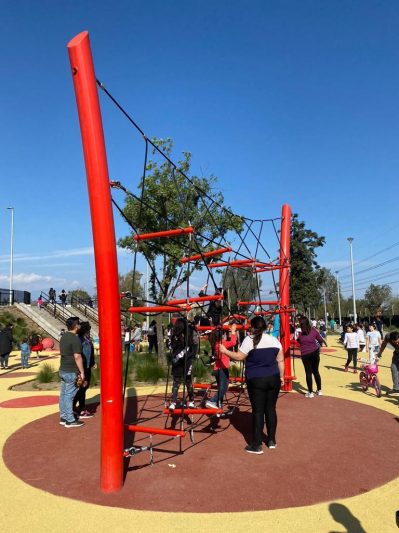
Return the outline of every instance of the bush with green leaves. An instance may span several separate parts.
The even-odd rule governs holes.
[[[58,373],[56,370],[55,372],[53,368],[50,364],[46,363],[42,366],[36,377],[36,380],[41,383],[48,383],[59,380]]]
[[[155,383],[162,379],[165,379],[166,375],[165,369],[157,359],[155,356],[149,355],[142,355],[140,358],[136,359],[135,366],[136,380],[139,381]]]

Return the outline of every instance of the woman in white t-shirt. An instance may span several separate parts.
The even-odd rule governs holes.
[[[248,393],[252,408],[252,442],[244,448],[246,452],[257,454],[262,454],[262,436],[264,421],[266,421],[267,435],[267,446],[272,449],[276,447],[276,436],[277,420],[276,405],[280,389],[284,382],[284,359],[280,342],[275,338],[265,333],[266,327],[265,321],[262,317],[258,316],[251,320],[251,334],[244,339],[237,352],[231,351],[221,344],[219,351],[231,359],[239,361],[246,361],[245,375]]]
[[[347,372],[350,364],[353,359],[353,372],[357,374],[357,354],[359,347],[359,338],[352,325],[347,325],[346,332],[344,338],[344,344],[347,350],[348,357],[345,366],[345,372]]]

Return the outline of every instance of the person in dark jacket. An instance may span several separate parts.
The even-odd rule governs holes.
[[[192,382],[192,367],[194,354],[193,341],[193,329],[186,319],[182,318],[177,318],[174,324],[171,334],[172,375],[173,379],[171,403],[169,405],[169,410],[173,412],[176,406],[178,391],[183,380],[185,380],[185,385],[189,399],[188,408],[195,408],[194,399],[194,394]]]
[[[9,323],[0,333],[0,360],[1,368],[8,369],[8,362],[10,353],[12,350],[13,340],[12,331],[13,325]]]
[[[78,336],[82,346],[82,358],[84,369],[85,380],[82,386],[77,391],[73,401],[73,410],[79,418],[91,418],[95,415],[90,411],[86,409],[86,392],[90,385],[91,375],[91,369],[95,366],[94,347],[90,337],[91,326],[89,322],[81,322]]]
[[[216,326],[220,325],[223,307],[223,300],[216,300],[210,302],[206,314],[210,320],[212,326]],[[199,297],[204,297],[208,295],[206,293],[207,285],[206,283],[201,289],[199,293]],[[215,295],[222,295],[224,290],[220,287],[215,289]]]

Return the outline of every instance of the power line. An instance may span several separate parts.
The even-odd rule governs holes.
[[[360,271],[356,272],[356,275],[362,274],[363,273],[368,272],[377,268],[379,268],[387,264],[389,264],[398,260],[399,260],[399,256],[397,256],[393,258],[385,261],[373,266],[367,268]],[[350,274],[343,276],[342,277],[342,278],[346,278],[351,276],[350,275]]]
[[[355,266],[363,263],[385,252],[390,250],[395,247],[399,245],[399,241],[397,242],[396,242],[390,246],[379,251],[361,260],[355,262],[354,264]],[[342,273],[342,271],[350,268],[350,266],[346,266],[337,271]],[[346,277],[348,276],[343,276]]]
[[[382,273],[376,277],[375,276],[358,279],[356,279],[356,283],[370,282],[377,281],[381,279],[395,275],[399,273],[399,269],[395,269],[384,273]],[[342,284],[342,287],[348,287],[351,285],[350,282],[346,282]]]

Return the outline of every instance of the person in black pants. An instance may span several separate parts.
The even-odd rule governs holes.
[[[322,395],[321,384],[321,377],[319,372],[320,354],[320,346],[323,345],[327,346],[326,342],[315,328],[312,327],[307,317],[302,317],[299,322],[300,330],[297,339],[300,345],[302,362],[304,366],[308,391],[305,395],[308,398],[314,398],[312,376],[314,376],[316,384],[316,395],[320,396]]]
[[[252,408],[252,442],[245,447],[245,451],[249,453],[262,454],[262,436],[264,421],[266,422],[267,436],[267,446],[271,449],[276,448],[276,440],[277,418],[276,405],[280,389],[284,382],[284,359],[281,344],[277,339],[265,333],[266,323],[262,317],[258,316],[251,320],[251,335],[246,337],[237,352],[231,351],[220,344],[219,351],[236,361],[246,361],[246,376],[247,388]]]

